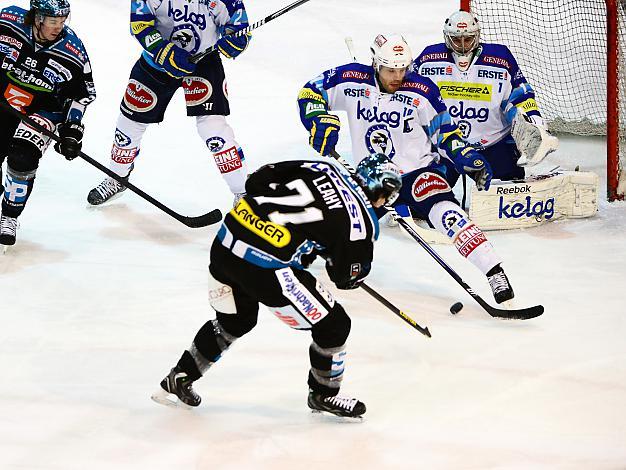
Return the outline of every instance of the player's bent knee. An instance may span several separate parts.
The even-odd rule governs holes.
[[[335,304],[327,317],[312,327],[312,335],[316,344],[323,348],[334,348],[345,344],[351,330],[351,319],[340,304],[336,303]]]
[[[35,145],[29,142],[17,140],[13,140],[9,146],[8,153],[8,166],[16,172],[25,173],[35,172],[38,167],[42,153]]]

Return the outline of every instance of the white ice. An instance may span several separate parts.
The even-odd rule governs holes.
[[[196,386],[204,401],[198,409],[188,412],[161,407],[148,399],[203,323],[213,317],[206,298],[207,255],[216,227],[190,230],[129,192],[106,208],[87,208],[86,194],[104,175],[79,159],[70,164],[51,150],[42,161],[35,190],[22,218],[16,246],[0,258],[0,468],[10,470],[321,469],[626,469],[626,321],[624,303],[626,204],[605,202],[605,140],[567,138],[548,164],[594,171],[601,175],[603,200],[595,218],[554,223],[523,231],[488,233],[504,260],[520,305],[544,304],[545,315],[528,322],[493,320],[419,246],[392,229],[382,233],[369,283],[433,332],[430,340],[417,333],[362,291],[334,291],[353,319],[343,393],[361,398],[369,406],[363,423],[341,423],[311,415],[306,405],[309,335],[291,330],[263,309],[256,329],[238,342]],[[352,35],[362,60],[375,33],[395,30],[406,34],[416,53],[428,43],[440,41],[442,20],[457,6],[455,0],[348,1],[314,0],[258,30],[248,52],[227,66],[232,112],[230,119],[252,169],[271,161],[314,157],[296,113],[295,98],[300,85],[323,70],[348,61],[343,38]],[[232,199],[184,109],[179,93],[161,125],[149,128],[132,182],[183,215],[198,215],[216,207],[227,209]],[[128,33],[128,3],[120,0],[73,0],[72,22],[91,55],[99,98],[88,110],[84,151],[106,165],[120,100],[139,47]],[[484,277],[447,246],[436,249],[485,298],[493,303]],[[284,6],[285,0],[247,1],[250,18],[256,20]],[[466,307],[455,317],[447,309],[458,300]],[[348,140],[344,134],[339,150],[348,152]]]

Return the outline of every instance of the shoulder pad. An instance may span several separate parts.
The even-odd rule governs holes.
[[[437,85],[430,79],[414,72],[409,72],[405,77],[404,81],[398,91],[411,92],[419,94],[426,97],[430,97],[433,93],[433,92],[438,90]]]
[[[200,0],[200,4],[205,3],[210,10],[216,8],[219,3],[222,3],[226,8],[229,14],[230,15],[239,10],[245,10],[244,4],[242,0]]]
[[[506,45],[489,43],[487,44],[481,44],[482,50],[476,64],[493,66],[497,67],[504,68],[510,71],[516,62],[511,52]]]
[[[453,62],[453,59],[446,46],[444,43],[438,43],[426,47],[421,53],[415,60],[415,63],[420,64],[431,61],[446,61]]]
[[[327,81],[328,85],[333,86],[343,83],[358,83],[375,85],[375,73],[373,67],[357,63],[351,63],[349,64],[343,65],[330,70],[327,73]]]
[[[78,60],[82,64],[88,63],[88,56],[85,48],[82,42],[74,32],[73,30],[66,26],[65,29],[66,34],[62,41],[55,45],[53,49],[66,54]]]
[[[23,30],[27,30],[24,24],[24,19],[27,13],[26,10],[17,6],[8,6],[10,7],[3,8],[0,13],[0,20],[6,21],[13,24]]]

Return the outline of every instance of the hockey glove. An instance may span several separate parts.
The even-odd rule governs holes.
[[[167,74],[175,78],[181,78],[194,72],[196,65],[190,61],[190,53],[170,42],[163,40],[158,49],[155,50],[154,55],[154,59],[155,63],[162,67]]]
[[[342,273],[337,270],[331,259],[327,257],[326,264],[326,269],[330,278],[335,284],[338,289],[345,290],[357,289],[361,283],[371,270],[371,263],[363,265],[359,263],[353,263],[350,267],[350,273]]]
[[[216,46],[221,54],[228,58],[235,58],[241,54],[247,47],[252,37],[251,33],[247,33],[240,36],[225,35],[217,41]]]
[[[310,119],[311,123],[309,144],[319,153],[323,156],[329,155],[331,151],[333,151],[338,141],[340,126],[340,120],[336,115],[330,114],[320,114]]]
[[[477,189],[480,191],[489,189],[490,184],[493,174],[490,164],[486,161],[482,155],[471,147],[468,147],[460,152],[454,163],[456,168],[459,173],[468,175],[475,181]]]
[[[82,142],[84,127],[81,123],[66,123],[68,122],[59,124],[58,129],[60,140],[56,143],[54,147],[56,151],[64,156],[67,160],[71,161],[78,156],[82,148]]]

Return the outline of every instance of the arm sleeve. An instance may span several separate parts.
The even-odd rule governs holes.
[[[521,111],[530,117],[535,124],[542,125],[543,121],[535,98],[535,94],[533,88],[527,81],[511,52],[506,48],[507,58],[511,65],[510,75],[511,75],[511,94],[503,100],[501,107],[506,119],[510,124],[517,113]]]
[[[69,101],[65,120],[68,122],[78,122],[82,121],[85,112],[88,105],[94,101],[96,97],[96,92],[90,61],[85,51],[85,62],[83,67],[82,76],[76,77],[74,86],[75,90],[72,97]]]
[[[131,34],[135,37],[143,49],[150,53],[161,44],[165,40],[156,27],[156,17],[151,7],[147,1],[141,0],[131,0],[130,23]]]
[[[221,36],[235,33],[250,26],[246,10],[243,1],[239,0],[221,0],[224,6],[215,17],[215,23]]]

